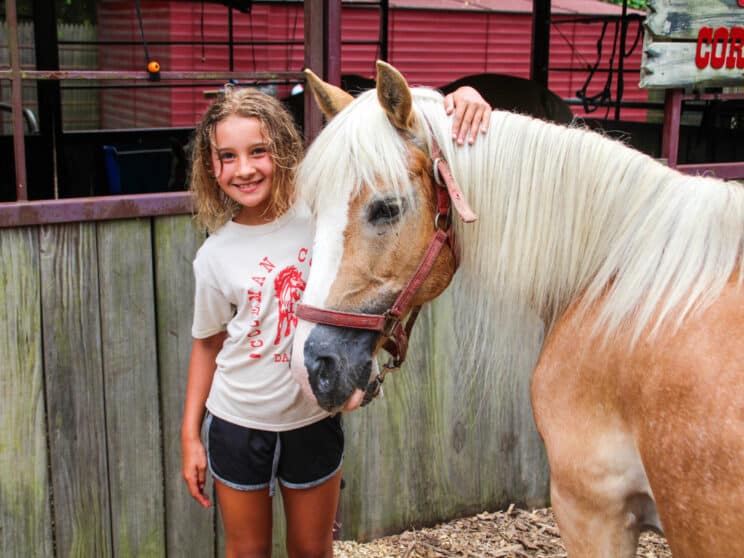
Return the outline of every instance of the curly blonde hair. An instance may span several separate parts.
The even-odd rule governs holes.
[[[213,232],[236,215],[242,206],[223,193],[215,179],[216,171],[212,164],[212,150],[215,146],[215,132],[217,124],[231,115],[256,118],[261,124],[262,133],[267,142],[269,153],[274,165],[271,196],[266,212],[278,216],[286,212],[294,200],[294,182],[296,170],[304,152],[302,142],[291,115],[276,98],[252,88],[236,89],[228,85],[219,93],[218,97],[209,107],[195,130],[192,145],[192,158],[190,186],[196,209],[196,218],[200,225]]]

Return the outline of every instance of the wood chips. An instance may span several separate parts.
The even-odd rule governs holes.
[[[415,558],[462,557],[519,558],[563,558],[567,556],[550,508],[529,511],[516,508],[512,505],[506,511],[490,513],[484,512],[473,517],[460,519],[430,528],[405,532],[363,544],[349,541],[338,541],[334,543],[334,555],[338,558],[355,558],[359,557],[380,558],[392,557]],[[637,558],[671,558],[671,553],[663,538],[653,533],[643,533],[637,552]]]

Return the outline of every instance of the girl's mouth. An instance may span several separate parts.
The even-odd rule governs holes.
[[[233,186],[235,187],[243,193],[250,193],[256,190],[261,183],[261,181],[257,181],[249,184],[234,184]]]

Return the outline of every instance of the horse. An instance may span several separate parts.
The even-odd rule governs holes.
[[[409,86],[397,69],[378,61],[377,87],[354,99],[308,72],[308,82],[329,122],[310,147],[297,175],[298,196],[311,206],[316,219],[313,260],[302,302],[311,312],[302,312],[293,344],[292,371],[306,394],[330,412],[356,409],[374,376],[377,356],[393,327],[391,306],[404,306],[404,312],[434,299],[447,287],[459,265],[460,298],[473,301],[466,309],[474,337],[470,350],[484,350],[498,339],[477,342],[483,324],[500,317],[489,313],[503,301],[543,320],[545,337],[531,380],[532,411],[549,461],[551,502],[569,557],[633,557],[641,530],[662,530],[675,557],[744,557],[744,235],[744,187],[710,177],[684,175],[619,142],[579,127],[566,127],[510,112],[494,111],[488,133],[470,146],[455,148],[439,92]],[[452,203],[464,197],[478,214],[477,222],[465,223],[441,210],[440,159],[445,159],[460,187],[453,188]],[[432,252],[430,237],[451,230],[457,239]]]

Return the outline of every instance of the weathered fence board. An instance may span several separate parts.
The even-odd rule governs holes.
[[[187,216],[7,229],[0,229],[0,358],[4,364],[0,374],[0,556],[52,556],[56,544],[56,556],[176,556],[224,556],[224,536],[215,510],[203,510],[190,498],[180,475],[180,425],[189,355],[193,284],[191,263],[202,238]],[[494,322],[480,331],[470,332],[470,316],[462,315],[462,279],[458,277],[448,291],[420,316],[405,368],[385,382],[386,395],[361,411],[343,416],[347,443],[339,518],[341,538],[365,539],[515,502],[544,506],[548,499],[547,464],[529,407],[529,379],[541,333],[540,324],[532,318],[494,310]],[[485,343],[499,335],[511,335],[503,353],[474,358],[470,343]],[[283,557],[285,526],[279,497],[275,501],[274,554]]]
[[[94,224],[75,223],[67,225],[40,227],[43,338],[55,341],[44,343],[44,358],[51,461],[55,466],[51,468],[53,486],[56,544],[59,556],[112,556],[106,444],[103,374],[101,355],[98,272],[96,244],[96,229]]]
[[[214,552],[215,543],[213,510],[204,510],[189,495],[181,475],[180,429],[191,345],[191,327],[194,291],[192,261],[205,236],[199,233],[191,216],[156,218],[154,231],[155,282],[157,317],[157,331],[164,455],[167,547],[170,556],[208,556]],[[212,492],[211,478],[205,490]]]
[[[533,505],[544,504],[548,498],[547,461],[532,418],[529,400],[529,382],[541,339],[542,326],[535,318],[508,314],[508,328],[497,317],[506,313],[494,308],[494,322],[482,331],[472,331],[471,316],[458,314],[455,309],[463,306],[460,278],[456,277],[451,287],[433,304],[425,308],[415,331],[404,368],[385,381],[385,396],[360,412],[344,416],[347,445],[345,472],[347,484],[341,499],[342,536],[366,540],[397,530],[403,526],[431,524],[456,516],[517,502]],[[499,335],[512,335],[506,352],[478,360],[467,347],[474,339],[486,344]]]
[[[52,540],[50,516],[43,386],[38,233],[36,229],[3,230],[0,236],[0,367],[0,496],[0,556],[45,557],[52,556]]]
[[[103,366],[105,389],[106,427],[108,442],[112,522],[114,554],[119,558],[165,555],[163,484],[163,464],[156,348],[156,336],[150,219],[105,222],[97,224]]]

